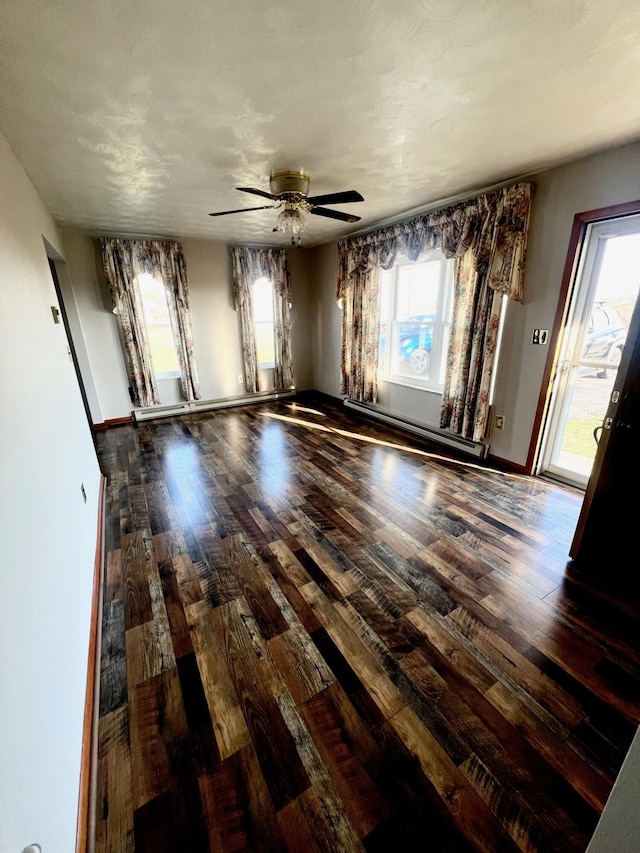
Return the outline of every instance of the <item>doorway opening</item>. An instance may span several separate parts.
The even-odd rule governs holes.
[[[51,257],[47,256],[48,262],[65,331],[68,344],[68,351],[74,367],[84,409],[92,436],[93,436],[93,423],[89,404],[85,386],[81,371],[75,346],[72,335],[68,317],[55,261]]]
[[[640,214],[591,221],[585,224],[576,252],[575,275],[565,297],[564,316],[554,378],[551,384],[548,410],[542,437],[537,473],[552,477],[566,484],[585,489],[592,471],[598,442],[606,422],[605,417],[610,401],[640,286]]]

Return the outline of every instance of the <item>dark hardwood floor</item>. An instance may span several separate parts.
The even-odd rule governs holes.
[[[478,462],[449,459],[445,452],[320,400],[295,404],[289,401],[115,428],[96,435],[106,477],[106,572],[103,609],[96,829],[97,852],[230,851],[584,851],[640,719],[640,638],[637,607],[598,590],[565,563],[579,511],[580,495],[550,483],[495,471]]]

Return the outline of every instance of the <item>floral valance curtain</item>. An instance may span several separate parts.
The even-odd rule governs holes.
[[[275,362],[274,384],[276,388],[292,388],[294,383],[291,344],[291,331],[290,310],[292,306],[291,287],[288,255],[284,249],[235,246],[231,249],[233,282],[235,305],[241,319],[243,357],[247,391],[251,393],[261,391],[256,347],[253,304],[253,285],[260,278],[267,278],[273,285]]]
[[[462,257],[469,248],[475,256],[477,265],[485,264],[488,283],[491,288],[519,302],[523,299],[522,285],[528,223],[534,185],[522,182],[443,209],[426,213],[410,220],[339,242],[339,264],[337,286],[337,299],[343,298],[353,270],[364,272],[375,267],[390,269],[401,254],[415,261],[439,248],[447,258]]]
[[[378,300],[378,270],[391,268],[401,255],[415,261],[439,248],[447,258],[456,258],[456,279],[453,326],[448,357],[442,408],[441,425],[475,440],[484,435],[488,402],[488,393],[495,352],[495,336],[491,331],[498,321],[493,297],[497,292],[519,302],[523,301],[523,278],[527,234],[534,184],[521,182],[440,210],[429,212],[409,220],[340,242],[336,296],[343,309],[343,328],[341,393],[359,401],[375,403],[379,325]]]
[[[147,272],[164,284],[181,375],[182,392],[185,400],[198,400],[201,396],[192,338],[189,296],[185,261],[181,244],[174,242],[100,238],[104,269],[114,305],[120,318],[134,406],[143,407],[158,405],[160,401],[150,356],[142,305],[136,281],[136,277]]]

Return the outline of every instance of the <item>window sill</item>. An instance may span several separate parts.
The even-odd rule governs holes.
[[[442,386],[437,387],[411,383],[409,382],[403,381],[398,378],[393,377],[379,376],[379,382],[383,382],[389,384],[438,395],[441,396],[443,391]]]

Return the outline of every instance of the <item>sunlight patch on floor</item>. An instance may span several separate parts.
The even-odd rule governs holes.
[[[530,476],[508,472],[499,472],[481,465],[422,450],[408,445],[394,443],[335,427],[331,427],[292,417],[271,412],[260,412],[261,417],[277,419],[311,429],[333,433],[348,438],[393,449],[410,453],[415,455],[456,466],[480,471],[484,473],[494,473],[512,479],[530,480]],[[297,407],[299,411],[303,407]]]

